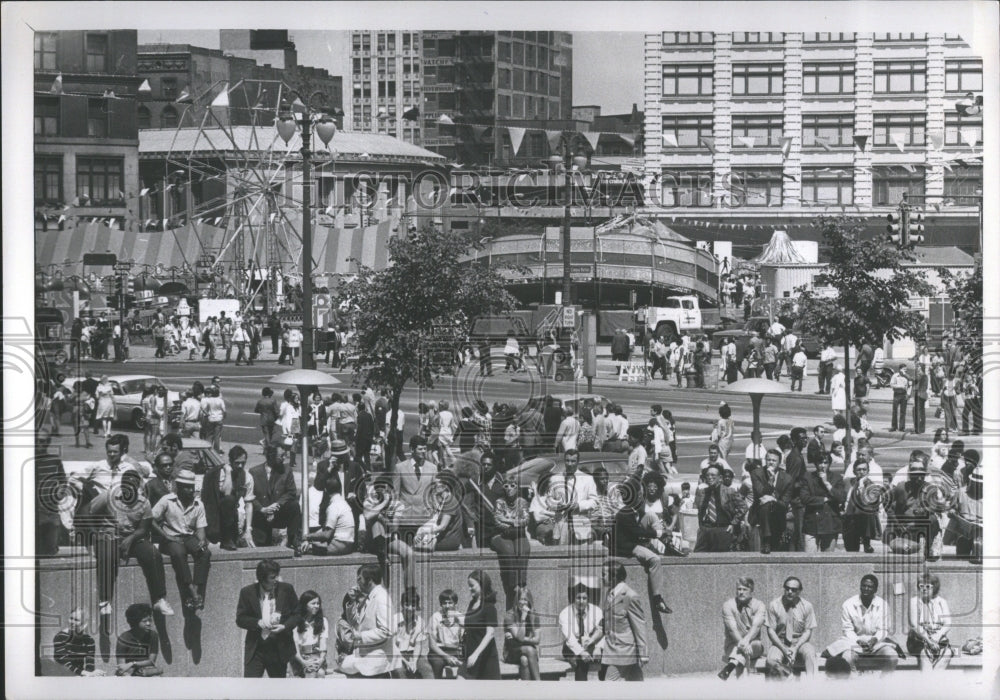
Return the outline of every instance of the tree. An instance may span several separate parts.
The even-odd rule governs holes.
[[[906,266],[906,262],[916,262],[912,245],[901,247],[891,242],[888,235],[862,239],[863,225],[858,221],[842,217],[820,217],[819,223],[829,258],[827,266],[813,281],[814,287],[830,287],[836,292],[835,296],[823,296],[810,287],[799,287],[796,291],[799,295],[797,320],[805,331],[816,336],[821,342],[843,347],[848,407],[851,395],[849,349],[867,342],[881,344],[886,340],[894,341],[906,336],[922,341],[926,336],[927,322],[919,311],[909,309],[909,298],[928,296],[932,291],[923,273]]]
[[[415,382],[419,387],[430,389],[451,363],[435,361],[435,353],[452,353],[464,342],[470,321],[479,316],[503,312],[513,308],[516,300],[506,290],[498,268],[460,261],[460,256],[469,251],[470,245],[460,232],[444,232],[428,228],[411,237],[393,239],[389,244],[390,266],[380,271],[362,267],[356,279],[345,286],[344,297],[350,308],[358,355],[351,365],[371,386],[389,391],[391,407],[390,431],[386,453],[387,467],[394,457],[399,401],[407,382]]]
[[[977,255],[973,271],[968,274],[956,274],[946,267],[937,270],[948,294],[954,314],[954,322],[952,337],[967,357],[979,358],[982,353],[983,331],[983,263],[981,255]],[[980,362],[971,363],[978,367]]]

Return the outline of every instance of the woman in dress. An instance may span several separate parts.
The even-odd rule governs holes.
[[[471,598],[464,620],[464,633],[462,639],[465,664],[462,674],[466,679],[487,680],[500,680],[499,659],[495,639],[498,623],[495,594],[490,577],[484,570],[476,569],[468,576],[468,586]]]
[[[521,680],[540,680],[539,664],[540,618],[533,608],[533,596],[526,588],[518,587],[516,605],[506,613],[504,621],[504,650],[505,662],[518,665]]]
[[[295,648],[293,667],[296,676],[307,678],[324,678],[326,673],[327,646],[329,634],[327,621],[323,614],[321,597],[314,590],[306,590],[300,597],[298,605],[298,615],[300,619],[292,634]]]
[[[282,429],[282,435],[286,438],[290,437],[295,438],[297,433],[296,426],[299,421],[299,411],[297,403],[297,397],[295,393],[292,389],[286,389],[283,394],[284,399],[279,408],[279,416],[278,421]]]
[[[731,410],[727,403],[723,402],[718,408],[719,418],[713,431],[713,440],[718,445],[720,457],[724,460],[727,458],[732,446],[734,434],[734,423]]]
[[[946,428],[953,431],[957,431],[957,398],[960,388],[960,383],[956,376],[955,370],[953,368],[943,382],[941,393],[941,407]]]
[[[144,427],[144,450],[146,454],[154,454],[157,446],[161,419],[160,412],[160,400],[158,396],[158,388],[153,385],[146,385],[143,389],[141,401],[145,422]]]
[[[107,375],[102,375],[100,382],[95,390],[95,396],[97,401],[95,419],[100,421],[103,429],[103,437],[107,437],[110,435],[111,425],[115,415],[116,407],[113,387]]]
[[[907,639],[907,652],[917,656],[919,669],[924,672],[938,669],[945,669],[954,655],[949,643],[947,635],[950,628],[951,614],[947,601],[939,595],[940,581],[936,574],[924,573],[917,582],[917,594],[909,600],[909,624],[910,628]]]

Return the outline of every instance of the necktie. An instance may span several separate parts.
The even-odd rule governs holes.
[[[223,474],[222,487],[221,489],[223,494],[227,496],[232,493],[232,485],[231,472],[230,467],[224,467]]]
[[[420,468],[415,462],[414,464],[414,472],[415,478],[419,481],[421,477],[421,473]]]
[[[585,634],[585,611],[578,609],[577,614],[577,630],[578,642],[579,640],[582,644],[582,640]]]
[[[715,526],[717,519],[717,510],[715,500],[715,491],[710,489],[706,494],[708,500],[706,508],[705,523],[708,526]]]

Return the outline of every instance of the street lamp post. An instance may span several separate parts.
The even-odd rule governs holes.
[[[574,141],[580,136],[577,132],[564,132],[561,137],[560,148],[561,155],[554,154],[548,159],[555,175],[560,164],[564,166],[565,182],[565,200],[562,224],[562,249],[563,261],[562,302],[564,306],[571,306],[571,236],[572,170],[581,169],[586,166],[587,160],[584,155],[574,155],[572,146]]]
[[[291,107],[291,112],[286,112],[281,115],[277,123],[277,132],[287,145],[295,133],[296,127],[300,130],[303,180],[302,268],[303,316],[302,369],[315,369],[315,359],[313,351],[313,329],[312,252],[311,189],[311,133],[315,123],[316,134],[325,145],[329,145],[337,129],[336,123],[329,116],[312,110],[297,96]]]

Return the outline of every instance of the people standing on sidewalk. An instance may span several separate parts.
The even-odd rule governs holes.
[[[803,380],[806,373],[808,359],[801,345],[796,344],[791,353],[791,391],[797,391],[802,392],[803,388]],[[798,389],[795,388],[797,383]]]
[[[843,365],[838,362],[832,368],[826,382],[826,391],[821,393],[829,393],[831,396],[831,407],[835,414],[846,415],[848,400],[846,388],[846,380]]]
[[[920,435],[926,431],[926,403],[928,398],[929,384],[928,374],[924,364],[918,362],[915,366],[915,375],[912,388],[913,400],[913,432]]]
[[[901,366],[898,371],[891,379],[889,385],[893,392],[892,415],[892,421],[890,429],[891,432],[899,431],[906,432],[906,409],[911,389],[911,385],[907,373],[907,367]]]
[[[252,365],[252,351],[248,356],[247,349],[251,342],[251,337],[245,321],[237,327],[233,333],[231,341],[237,348],[237,355],[235,363],[236,367],[245,362],[248,365]],[[228,360],[228,352],[227,354],[227,362]]]
[[[297,628],[301,620],[298,610],[298,598],[291,584],[278,581],[281,565],[271,558],[259,561],[256,568],[256,582],[241,589],[239,594],[236,615],[236,625],[246,631],[243,654],[244,678],[261,678],[266,671],[269,678],[286,678],[288,664],[295,656],[296,651],[293,639],[293,630]]]
[[[941,392],[941,406],[945,427],[952,431],[958,431],[957,416],[957,397],[960,392],[960,384],[958,379],[954,370],[952,369],[942,383]]]
[[[962,381],[962,400],[964,404],[962,408],[962,435],[974,434],[978,435],[982,433],[983,418],[982,413],[982,396],[981,379],[974,371],[965,370]],[[972,418],[970,431],[970,416]]]
[[[834,374],[835,363],[837,354],[836,351],[830,343],[826,343],[823,348],[820,354],[818,373],[818,389],[817,394],[830,394],[832,390],[832,381]]]
[[[222,454],[221,441],[224,420],[226,416],[226,405],[217,386],[209,386],[206,392],[206,396],[201,400],[200,413],[204,428],[204,439],[210,442],[213,448],[218,454]]]
[[[103,437],[106,438],[110,436],[111,425],[116,413],[116,401],[113,387],[107,375],[103,375],[95,391],[96,401],[96,410],[95,417],[100,423],[103,430]]]
[[[285,364],[286,359],[289,365],[294,364],[292,357],[290,342],[291,338],[291,331],[288,324],[284,324],[281,331],[280,336],[281,349],[278,359],[278,364],[280,365]]]
[[[863,374],[867,376],[871,370],[875,355],[875,351],[871,343],[866,340],[861,346],[856,357],[855,370],[855,374]]]
[[[722,402],[718,409],[719,418],[716,423],[712,432],[710,441],[717,446],[719,454],[722,460],[727,460],[729,454],[732,448],[735,429],[731,408],[727,403]]]

